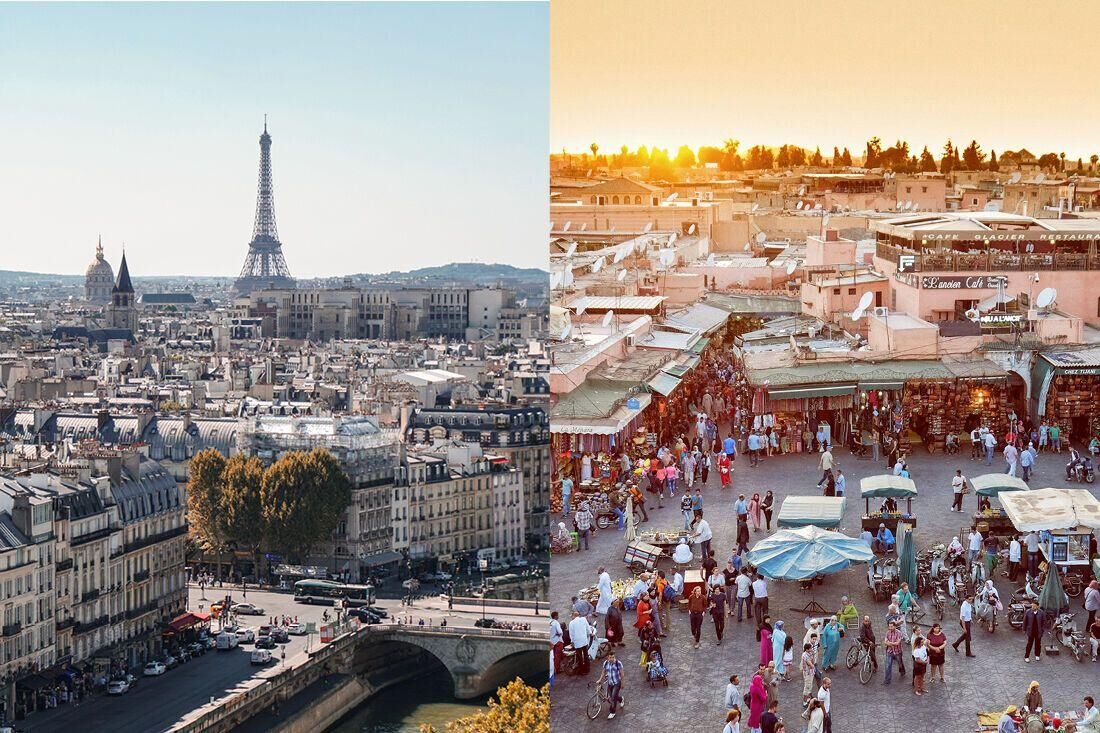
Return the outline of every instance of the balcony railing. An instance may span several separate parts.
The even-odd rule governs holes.
[[[77,622],[74,627],[74,633],[79,634],[87,633],[108,624],[110,619],[109,615],[105,615],[88,622]]]
[[[132,582],[137,583],[143,582],[150,579],[150,571],[147,569],[134,573]]]
[[[80,602],[85,603],[99,598],[101,592],[98,588],[93,590],[89,591],[82,594]]]
[[[123,552],[128,553],[164,541],[187,534],[188,529],[186,525],[180,526],[155,535],[151,535],[125,544]]]
[[[56,625],[57,630],[60,631],[74,626],[76,622],[75,618],[70,617],[66,619],[58,621]]]
[[[70,546],[79,546],[90,542],[107,538],[115,531],[113,528],[108,527],[77,537],[70,538]]]
[[[69,558],[57,562],[55,570],[56,572],[60,572],[71,569],[74,564],[73,558]]]
[[[22,624],[18,622],[3,625],[2,630],[3,636],[6,637],[14,636],[20,633],[22,629]]]
[[[916,272],[979,272],[988,273],[1018,271],[1032,272],[1037,271],[1075,271],[1100,270],[1100,252],[1094,254],[1071,252],[1021,253],[993,249],[983,252],[963,252],[951,250],[918,250],[895,246],[884,242],[878,242],[875,253],[879,258],[898,264],[901,256],[913,257],[911,269]]]
[[[152,601],[139,607],[127,610],[125,615],[127,620],[131,620],[146,614],[158,610],[158,601]]]

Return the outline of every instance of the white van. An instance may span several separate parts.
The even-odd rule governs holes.
[[[251,652],[251,665],[265,665],[270,663],[273,659],[269,650],[263,649],[257,649]]]
[[[218,635],[216,639],[216,649],[219,651],[226,650],[230,650],[237,647],[239,642],[236,634],[234,634],[223,632]]]

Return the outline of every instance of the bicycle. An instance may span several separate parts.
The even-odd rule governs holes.
[[[846,656],[845,662],[847,669],[851,670],[858,666],[860,667],[859,674],[859,678],[862,684],[867,684],[870,680],[873,673],[873,663],[870,651],[870,647],[866,644],[856,641],[850,648]]]
[[[589,719],[594,720],[600,715],[604,702],[610,704],[611,700],[608,691],[608,686],[601,680],[593,683],[589,683],[589,687],[595,686],[595,690],[587,705],[586,713]]]

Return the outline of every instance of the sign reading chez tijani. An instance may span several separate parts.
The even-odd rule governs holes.
[[[992,289],[1008,283],[1005,276],[994,275],[948,276],[930,275],[921,277],[921,288],[926,289]]]

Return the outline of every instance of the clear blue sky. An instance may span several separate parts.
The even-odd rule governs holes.
[[[295,277],[374,272],[469,260],[546,267],[548,110],[548,5],[544,3],[272,4],[0,4],[0,268],[80,274],[92,259],[98,234],[115,269],[124,242],[133,275],[182,274],[237,276],[251,238],[263,114],[269,115],[278,227],[288,265]]]

